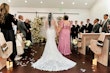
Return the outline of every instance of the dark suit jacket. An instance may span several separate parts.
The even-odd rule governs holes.
[[[5,23],[0,24],[1,32],[3,32],[4,36],[7,42],[8,41],[12,41],[13,45],[13,51],[10,57],[11,60],[14,61],[14,59],[17,53],[16,49],[16,45],[14,31],[12,25],[13,22],[16,26],[17,24],[17,19],[16,21],[13,15],[8,13],[5,17]]]
[[[87,28],[87,23],[85,26],[86,33],[91,33],[92,31],[93,26],[90,22]]]
[[[99,33],[99,28],[100,30],[101,25],[97,23],[96,26],[95,24],[92,30],[92,32],[97,33]]]
[[[103,21],[102,28],[102,32],[108,33],[109,31],[107,25],[110,25],[110,19],[108,19],[104,25],[104,23]]]
[[[76,28],[74,24],[71,29],[71,34],[73,38],[78,37],[79,27],[79,25],[76,26]]]
[[[84,33],[85,27],[83,24],[81,27],[80,25],[79,32],[80,32]]]

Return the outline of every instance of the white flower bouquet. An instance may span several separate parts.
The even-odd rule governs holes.
[[[78,40],[77,39],[73,39],[72,42],[73,45],[77,45],[78,44]]]

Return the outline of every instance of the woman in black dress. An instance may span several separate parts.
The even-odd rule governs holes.
[[[12,41],[13,45],[13,52],[10,57],[11,60],[14,61],[14,59],[17,53],[16,48],[15,38],[14,31],[12,27],[12,23],[17,24],[17,20],[15,20],[14,16],[9,13],[9,5],[5,3],[2,3],[0,7],[0,25],[1,31],[4,35],[6,41]]]

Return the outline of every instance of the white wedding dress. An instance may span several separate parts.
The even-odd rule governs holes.
[[[34,64],[33,62],[32,67],[38,69],[46,71],[58,71],[67,70],[75,66],[76,64],[76,62],[74,62],[68,59],[61,54],[58,49],[55,41],[56,33],[56,32],[53,25],[52,24],[50,28],[49,26],[46,32],[47,37],[47,41],[45,46],[44,51],[40,59],[38,59]]]

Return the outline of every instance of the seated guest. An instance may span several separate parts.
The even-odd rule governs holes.
[[[75,38],[73,39],[78,38],[79,26],[77,22],[78,21],[75,21],[75,25],[72,26],[71,31],[72,38]]]

